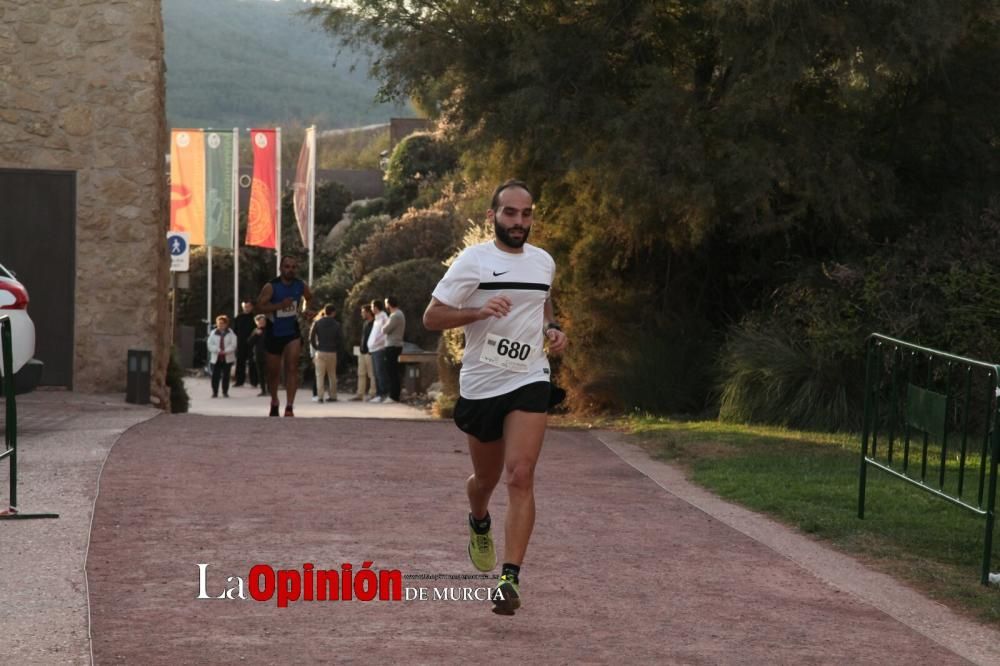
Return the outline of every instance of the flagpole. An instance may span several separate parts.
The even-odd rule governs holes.
[[[276,170],[277,174],[276,183],[276,218],[276,246],[277,274],[280,275],[281,247],[281,198],[282,192],[281,167],[282,158],[281,145],[281,129],[279,126],[276,130]]]
[[[208,244],[207,249],[207,306],[208,332],[210,333],[212,329],[212,321],[213,323],[212,313],[212,246]]]
[[[232,186],[231,190],[232,204],[233,248],[234,280],[234,316],[238,316],[241,312],[239,294],[239,214],[238,209],[239,199],[238,195],[239,187],[238,149],[239,129],[234,126],[232,144]]]
[[[315,196],[316,174],[315,170],[316,144],[316,128],[314,124],[311,128],[312,132],[307,132],[307,141],[311,138],[309,171],[310,179],[308,194],[308,209],[309,213],[308,226],[308,231],[309,245],[308,250],[309,256],[308,279],[308,284],[313,285],[313,279],[315,237],[314,229],[315,207]]]

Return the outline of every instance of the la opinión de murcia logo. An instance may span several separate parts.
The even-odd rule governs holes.
[[[481,601],[503,600],[502,594],[494,587],[403,587],[403,572],[396,569],[373,571],[373,561],[364,561],[357,571],[351,563],[342,563],[339,569],[318,569],[311,563],[304,563],[301,569],[276,569],[266,564],[253,565],[246,577],[230,575],[226,577],[224,589],[209,585],[209,563],[198,563],[199,577],[199,589],[198,600],[253,600],[259,602],[269,602],[274,599],[278,608],[286,608],[290,602],[311,601]],[[437,578],[441,577],[470,578],[474,576],[431,576],[416,574],[414,578]]]

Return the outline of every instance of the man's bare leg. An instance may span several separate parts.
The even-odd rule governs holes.
[[[294,340],[286,345],[283,352],[287,401],[286,408],[293,405],[299,382],[299,370],[298,365],[301,349],[301,340]]]
[[[266,356],[267,381],[272,405],[279,405],[279,398],[278,394],[282,362],[282,356],[268,352]]]
[[[484,519],[487,513],[489,501],[493,491],[499,482],[504,468],[504,443],[502,439],[497,441],[485,443],[470,435],[468,439],[468,445],[473,467],[473,474],[468,478],[466,483],[471,512],[476,519]]]
[[[547,414],[518,411],[512,411],[504,420],[505,464],[509,503],[505,519],[504,562],[521,566],[533,528],[535,517],[535,506],[533,489],[534,471],[542,447],[547,421]]]

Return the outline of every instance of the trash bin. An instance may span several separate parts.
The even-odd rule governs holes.
[[[136,404],[148,404],[150,400],[151,366],[151,351],[129,349],[127,360],[127,375],[126,402]]]

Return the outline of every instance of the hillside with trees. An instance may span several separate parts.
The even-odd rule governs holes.
[[[386,121],[392,116],[412,116],[405,102],[389,104],[376,102],[379,85],[367,72],[368,61],[351,48],[344,48],[299,14],[306,5],[293,0],[162,0],[167,70],[167,114],[170,127],[246,127],[263,125],[306,126],[315,123],[320,129],[361,126]]]

